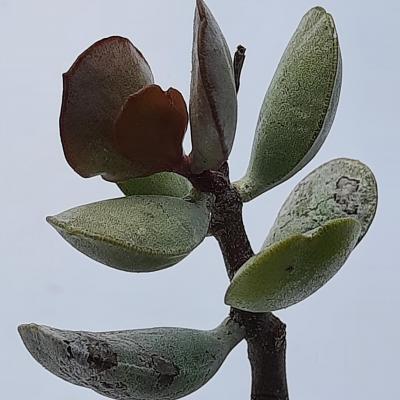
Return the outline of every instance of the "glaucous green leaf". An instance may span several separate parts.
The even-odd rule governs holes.
[[[57,376],[71,383],[89,388],[105,396],[120,400],[172,400],[188,395],[203,386],[217,371],[233,347],[243,339],[242,329],[230,320],[226,320],[214,330],[207,331],[179,328],[158,328],[113,332],[96,333],[65,331],[35,324],[21,325],[19,331],[25,345],[33,357],[44,367]]]
[[[119,187],[125,195],[129,196],[134,195],[162,195],[182,198],[189,194],[192,188],[192,186],[188,179],[175,173],[169,172],[162,172],[146,177],[133,179],[118,183]]]
[[[209,169],[216,170],[228,159],[233,143],[236,129],[237,117],[237,100],[232,58],[226,41],[214,17],[203,0],[197,0],[194,24],[194,33],[192,57],[192,69],[190,103],[190,118],[192,143],[191,162],[191,171],[197,175]]]
[[[345,262],[356,244],[360,234],[361,226],[357,220],[350,218],[331,220],[318,229],[302,234],[293,235],[266,248],[246,262],[235,275],[225,295],[225,303],[239,309],[252,312],[268,312],[288,307],[305,299],[319,289],[335,275]]]
[[[315,156],[329,133],[336,111],[340,92],[342,72],[340,51],[337,34],[332,16],[320,7],[312,8],[303,18],[298,28],[291,39],[283,55],[267,92],[261,109],[250,161],[246,175],[236,184],[244,201],[248,201],[288,179],[301,169]]]
[[[314,170],[297,185],[283,205],[273,226],[264,244],[265,247],[299,233],[304,233],[319,227],[334,219],[348,217],[356,219],[361,225],[361,230],[358,242],[363,238],[374,218],[377,206],[378,197],[376,181],[372,172],[366,165],[356,160],[340,158],[328,162]]]
[[[68,71],[63,76],[63,95],[60,119],[60,131],[65,156],[70,166],[79,174],[84,177],[101,175],[106,179],[114,181],[126,180],[145,170],[140,164],[134,165],[115,150],[112,140],[115,121],[128,97],[148,85],[153,83],[153,77],[150,67],[140,51],[126,38],[114,36],[96,42],[81,54]]]
[[[102,201],[74,208],[46,219],[58,231],[65,240],[78,250],[91,258],[111,267],[130,272],[151,272],[169,267],[179,262],[200,244],[207,234],[209,223],[209,213],[205,200],[197,203],[191,202],[174,197],[148,195],[144,196],[132,196]]]

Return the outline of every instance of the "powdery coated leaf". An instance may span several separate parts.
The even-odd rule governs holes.
[[[246,262],[235,275],[225,295],[225,303],[239,309],[252,312],[268,312],[288,307],[305,299],[319,289],[335,275],[345,262],[356,244],[360,234],[361,227],[359,222],[351,218],[331,220],[322,227],[304,234],[293,235],[266,248]]]
[[[233,143],[236,129],[237,117],[237,100],[232,60],[228,46],[218,24],[210,11],[202,0],[197,0],[194,24],[194,33],[192,59],[192,71],[190,105],[190,115],[192,146],[191,159],[191,168],[193,173],[198,174],[208,169],[216,170],[228,159]]]
[[[179,262],[200,244],[207,234],[209,223],[209,214],[205,201],[196,203],[173,197],[148,195],[146,196],[133,196],[102,201],[74,208],[52,217],[48,217],[47,221],[56,229],[65,240],[78,250],[95,260],[114,268],[130,272],[151,272],[169,267]]]
[[[188,115],[185,101],[180,92],[172,88],[165,92],[158,85],[149,85],[129,97],[116,121],[113,139],[116,150],[133,163],[140,162],[146,169],[147,175],[157,172],[179,170],[184,162],[182,143],[188,124]]]
[[[135,48],[129,40],[121,37],[114,36],[98,41],[81,54],[74,63],[68,72],[63,75],[63,96],[60,119],[61,138],[65,156],[70,166],[83,177],[102,175],[105,179],[116,181],[128,179],[141,173],[144,167],[138,163],[134,165],[117,153],[112,145],[112,135],[115,121],[122,107],[129,96],[153,82],[153,77],[149,66],[139,50]]]
[[[204,331],[180,328],[156,328],[126,331],[97,333],[65,331],[33,324],[19,326],[19,332],[25,345],[33,357],[44,367],[57,376],[71,383],[89,388],[105,396],[120,400],[172,400],[188,395],[204,385],[217,371],[231,350],[244,337],[241,328],[230,320],[225,320],[219,327],[210,331]]]
[[[261,109],[250,161],[246,175],[236,184],[244,201],[248,201],[288,179],[301,169],[314,157],[327,137],[334,119],[339,99],[342,76],[341,58],[337,34],[332,16],[319,6],[312,9],[304,16],[281,58],[279,65],[267,92]]]
[[[180,175],[170,172],[162,172],[146,177],[133,179],[118,183],[119,187],[125,195],[159,195],[177,197],[182,198],[189,194],[192,188],[192,186],[188,179]]]
[[[340,158],[331,161],[317,168],[306,177],[297,185],[283,205],[271,230],[265,242],[264,247],[287,238],[293,235],[306,232],[319,227],[334,219],[348,217],[356,219],[361,225],[361,230],[358,242],[363,238],[374,218],[376,212],[378,197],[376,181],[372,172],[368,167],[359,161],[350,159]]]

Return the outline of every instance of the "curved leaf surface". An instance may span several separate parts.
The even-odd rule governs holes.
[[[250,161],[246,175],[236,184],[244,201],[248,201],[288,179],[306,165],[316,154],[327,137],[335,115],[339,98],[342,77],[341,58],[337,34],[332,16],[319,6],[310,10],[303,18],[284,52],[272,81],[267,92],[261,109]]]
[[[132,162],[132,164],[140,163],[145,170],[137,176],[150,175],[157,172],[179,170],[185,161],[182,143],[188,124],[188,115],[185,101],[182,95],[178,90],[171,88],[164,92],[159,85],[148,85],[128,98],[116,121],[113,136],[114,145],[118,152]]]
[[[146,177],[133,179],[118,183],[119,187],[125,195],[129,196],[134,195],[159,195],[177,197],[182,198],[189,194],[192,188],[192,186],[188,179],[175,173],[169,172],[162,172]]]
[[[203,386],[217,371],[231,350],[243,337],[243,331],[229,319],[213,330],[207,331],[179,328],[157,328],[115,332],[94,333],[65,331],[33,324],[20,326],[19,331],[25,345],[34,358],[48,370],[57,376],[71,383],[92,389],[105,396],[120,400],[172,400],[185,396]]]
[[[376,181],[372,172],[366,165],[356,160],[340,158],[328,162],[317,168],[307,176],[296,186],[283,205],[271,230],[265,242],[264,247],[285,239],[293,235],[306,232],[319,227],[334,219],[349,217],[356,219],[361,225],[361,230],[358,242],[363,238],[374,218],[376,212],[378,197]]]
[[[209,212],[206,206],[206,201],[196,203],[173,197],[149,195],[145,196],[133,196],[102,201],[74,208],[52,217],[47,218],[48,222],[58,231],[65,240],[78,250],[95,260],[114,268],[130,272],[151,272],[169,267],[179,262],[200,244],[207,234],[209,223]]]
[[[361,227],[358,221],[351,218],[331,220],[322,227],[310,232],[291,236],[264,249],[245,263],[235,275],[225,295],[226,304],[242,310],[253,312],[268,312],[288,307],[303,300],[319,289],[337,273],[348,257],[356,244],[360,234]]]
[[[191,162],[192,173],[199,174],[209,169],[216,170],[228,159],[233,143],[236,129],[237,117],[237,100],[232,58],[226,41],[214,17],[203,0],[197,0],[194,24],[194,33],[192,59],[192,71],[190,101],[190,118],[192,143]]]
[[[141,53],[128,39],[114,36],[96,42],[81,54],[63,77],[63,95],[60,119],[61,138],[65,156],[70,166],[79,174],[84,177],[100,175],[109,180],[116,181],[127,179],[138,174],[144,168],[140,165],[134,165],[118,153],[113,146],[112,137],[115,121],[128,97],[147,85],[153,83],[153,76],[149,66]]]

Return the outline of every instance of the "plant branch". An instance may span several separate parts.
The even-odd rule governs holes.
[[[251,400],[288,400],[285,357],[286,351],[286,325],[271,313],[251,313],[232,308],[231,317],[245,327],[245,338],[248,344],[248,355],[252,372],[252,383]],[[217,240],[221,249],[229,278],[232,279],[237,270],[254,254],[249,241],[243,224],[242,211],[243,205],[240,196],[236,190],[230,183],[228,166],[226,162],[219,171],[207,171],[200,175],[191,177],[192,184],[199,190],[213,194],[215,198],[211,212],[210,232]]]
[[[245,59],[246,48],[241,45],[238,45],[236,51],[234,55],[233,65],[234,69],[234,75],[235,79],[236,91],[237,93],[239,91],[240,83],[241,73]]]

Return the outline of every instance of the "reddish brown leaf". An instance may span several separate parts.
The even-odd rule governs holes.
[[[182,163],[184,156],[182,146],[182,141],[188,125],[188,114],[185,101],[180,92],[172,88],[165,92],[158,85],[150,85],[129,97],[116,121],[114,133],[114,144],[117,151],[128,159],[135,163],[140,161],[148,174],[168,170],[177,170]]]
[[[83,177],[90,177],[96,175],[101,175],[108,180],[115,181],[125,180],[143,174],[143,168],[141,164],[134,165],[114,151],[112,144],[112,134],[115,120],[128,97],[153,81],[153,77],[149,66],[143,56],[128,39],[116,36],[100,40],[91,46],[79,56],[68,72],[63,75],[64,88],[60,119],[61,138],[66,158],[71,167]]]

